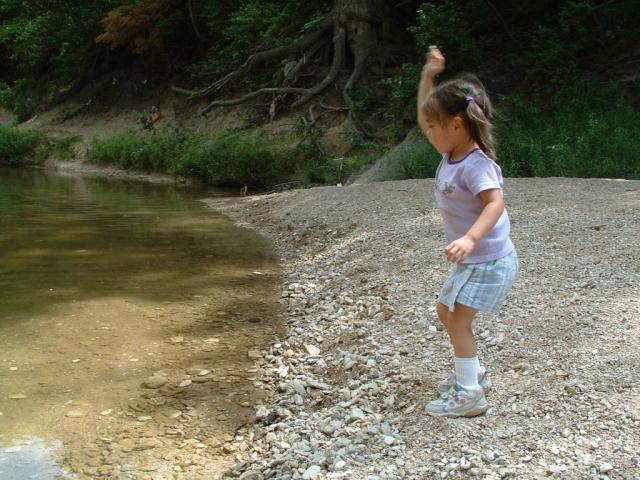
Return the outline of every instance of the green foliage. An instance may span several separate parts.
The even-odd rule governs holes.
[[[413,64],[403,64],[401,73],[383,80],[382,83],[389,91],[388,100],[386,106],[382,110],[384,116],[392,127],[392,136],[396,141],[401,140],[406,133],[407,126],[416,124],[416,94],[421,69],[421,65]]]
[[[469,11],[474,11],[474,6],[470,6],[454,0],[445,0],[437,4],[426,3],[419,8],[417,14],[417,25],[409,29],[414,34],[419,52],[427,52],[430,45],[438,45],[444,52],[455,52],[447,62],[447,68],[451,70],[458,70],[470,60],[476,58],[479,54],[482,47],[479,43],[481,41],[472,33],[474,28],[487,17],[480,18],[476,15],[469,15]],[[475,1],[465,3],[484,3]],[[479,4],[477,7],[482,8]]]
[[[8,165],[13,166],[31,163],[36,163],[36,151],[42,140],[42,135],[35,132],[23,132],[11,127],[0,125],[0,165]]]
[[[346,181],[350,175],[360,170],[364,165],[372,162],[380,152],[380,147],[376,145],[362,146],[350,156],[343,158],[331,158],[313,132],[297,143],[285,137],[275,138],[259,130],[251,132],[231,132],[214,138],[193,134],[130,132],[119,134],[103,139],[94,139],[88,152],[88,159],[95,163],[116,165],[121,168],[165,172],[196,179],[215,185],[244,185],[261,188],[291,181],[301,181],[304,185],[333,184]]]
[[[258,131],[251,133],[232,133],[213,139],[205,139],[193,137],[186,143],[181,151],[169,164],[169,171],[174,173],[199,177],[210,183],[225,184],[239,184],[262,187],[279,183],[284,179],[288,180],[296,169],[297,157],[295,149],[288,147],[282,142],[270,138]]]
[[[161,171],[166,170],[168,160],[178,155],[183,139],[176,135],[145,135],[133,133],[121,133],[103,140],[93,140],[88,153],[88,158],[97,163],[115,164],[124,169],[135,169],[151,171]]]
[[[634,75],[632,55],[625,64],[620,59],[640,45],[640,9],[635,1],[543,0],[537,2],[436,0],[427,3],[397,2],[416,6],[415,24],[411,30],[417,45],[415,61],[404,65],[398,74],[382,81],[383,94],[364,79],[351,94],[358,119],[382,114],[392,126],[393,139],[400,139],[415,122],[415,93],[424,53],[430,44],[440,45],[448,59],[444,77],[463,71],[476,71],[486,81],[492,94],[501,94],[497,106],[502,115],[497,122],[499,160],[508,175],[638,176],[638,116],[623,91],[600,91],[581,82],[586,78],[598,86],[613,78]],[[14,111],[20,121],[27,119],[37,107],[44,107],[57,95],[82,82],[101,58],[97,37],[120,49],[112,58],[120,57],[132,47],[143,59],[161,51],[179,72],[186,61],[201,60],[190,69],[194,73],[217,76],[234,68],[255,51],[287,44],[320,26],[335,3],[329,0],[212,0],[188,3],[171,0],[92,0],[85,2],[66,0],[3,0],[0,4],[0,59],[4,67],[0,75],[0,104]],[[340,182],[374,156],[375,149],[357,149],[344,159],[333,159],[323,148],[315,131],[295,146],[272,141],[259,134],[232,133],[212,139],[194,135],[126,134],[93,143],[90,154],[95,161],[116,163],[122,167],[166,171],[198,177],[211,182],[230,181],[261,186],[299,177],[309,184]],[[48,155],[65,155],[70,145],[17,131],[2,129],[3,162],[35,161]],[[402,177],[432,176],[439,156],[426,144],[409,153],[401,164]],[[279,73],[280,65],[276,63],[243,79],[244,87],[257,87]],[[111,27],[104,21],[111,12]],[[167,67],[163,74],[176,73]]]
[[[425,142],[425,144],[419,145],[408,154],[401,164],[399,172],[400,176],[393,179],[420,178],[434,178],[437,167],[441,159],[441,155]]]
[[[33,107],[30,103],[28,94],[29,84],[27,80],[22,79],[14,82],[13,86],[10,86],[6,83],[0,81],[0,105],[15,113],[17,120],[21,122],[27,120]]]
[[[556,103],[546,107],[539,106],[549,104],[539,99],[529,102],[519,98],[510,98],[504,102],[504,117],[498,124],[498,160],[507,176],[547,176],[640,178],[640,112],[630,104],[618,88],[599,89],[588,85],[578,84],[560,91],[553,99]]]
[[[0,102],[17,113],[20,119],[24,120],[42,100],[47,100],[61,88],[65,88],[83,78],[97,48],[94,39],[100,31],[99,20],[108,10],[119,4],[118,0],[94,0],[86,3],[68,0],[44,0],[37,2],[18,0],[4,0],[0,5],[0,57],[5,57],[7,61],[0,75],[0,80],[4,81],[0,90]]]
[[[201,14],[203,20],[214,38],[214,44],[207,58],[191,67],[191,71],[198,74],[223,74],[234,65],[243,61],[253,51],[285,45],[309,30],[319,27],[328,12],[332,2],[325,0],[291,0],[284,2],[272,0],[250,0],[231,2],[218,0],[203,8]]]
[[[471,70],[496,76],[507,76],[521,84],[526,77],[526,86],[545,87],[548,83],[561,84],[576,80],[582,71],[592,69],[596,60],[610,61],[612,52],[618,52],[637,44],[640,35],[635,27],[640,21],[640,10],[629,1],[598,2],[593,0],[578,0],[523,2],[471,0],[467,2],[447,0],[436,3],[424,3],[418,10],[418,20],[413,30],[419,52],[426,52],[429,45],[438,44],[447,56],[448,71]]]
[[[303,139],[298,145],[298,149],[304,161],[302,172],[302,180],[306,185],[336,183],[339,181],[339,164],[333,161],[319,139],[319,132],[316,128],[304,135]]]
[[[129,133],[119,134],[109,138],[93,140],[88,155],[90,161],[106,164],[115,164],[122,168],[161,171],[198,179],[211,184],[236,184],[263,187],[294,180],[301,180],[312,183],[326,179],[324,168],[326,160],[318,149],[305,141],[293,147],[285,138],[275,139],[260,131],[248,132],[233,132],[213,138],[197,135]]]
[[[51,157],[59,158],[69,158],[71,154],[71,145],[74,140],[69,138],[59,139],[52,139],[39,132],[33,131],[21,131],[13,127],[4,125],[0,125],[0,165],[9,166],[17,166],[38,164]]]

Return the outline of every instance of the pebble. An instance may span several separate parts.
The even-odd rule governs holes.
[[[66,413],[66,417],[73,418],[80,418],[85,416],[86,415],[84,412],[77,410],[71,410]]]
[[[304,396],[306,395],[305,385],[299,380],[295,379],[292,382],[292,384],[294,389],[299,395]]]
[[[320,349],[316,346],[309,344],[305,344],[305,348],[310,356],[314,357],[319,355],[320,353]]]
[[[261,472],[257,471],[247,471],[240,475],[239,480],[262,480],[265,478],[264,477]]]
[[[143,386],[150,389],[157,389],[165,385],[169,381],[166,377],[159,375],[154,375],[149,377],[143,382]]]
[[[319,478],[322,471],[320,466],[316,465],[312,465],[304,471],[303,476],[302,475],[303,480],[315,480]]]
[[[613,470],[614,468],[612,464],[608,463],[601,463],[603,464],[599,465],[598,469],[600,473],[607,473]]]

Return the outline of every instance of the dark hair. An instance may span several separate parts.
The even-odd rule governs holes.
[[[486,155],[492,159],[496,158],[495,146],[492,121],[493,107],[484,86],[476,76],[471,74],[464,74],[437,85],[428,96],[422,107],[427,118],[436,118],[440,124],[446,124],[451,117],[458,115],[462,118],[472,138],[480,147]]]

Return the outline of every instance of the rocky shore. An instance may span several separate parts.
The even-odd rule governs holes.
[[[238,462],[225,476],[246,480],[279,479],[404,479],[485,478],[640,479],[640,291],[640,244],[639,235],[640,181],[553,179],[506,179],[506,201],[513,223],[512,237],[520,255],[521,273],[499,317],[480,316],[475,327],[481,362],[491,370],[493,386],[487,398],[491,408],[484,417],[457,420],[435,419],[424,414],[425,403],[436,396],[436,384],[452,370],[451,348],[434,312],[437,294],[449,268],[444,257],[441,220],[433,199],[431,180],[390,182],[300,190],[264,196],[206,200],[210,207],[272,238],[285,268],[281,296],[286,312],[287,333],[268,349],[253,354],[267,400],[256,407],[256,422],[238,432],[227,447]]]

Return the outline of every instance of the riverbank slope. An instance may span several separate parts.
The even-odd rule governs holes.
[[[520,255],[521,273],[499,317],[479,316],[476,327],[481,362],[490,367],[494,387],[487,397],[492,409],[483,417],[459,420],[433,419],[424,413],[424,404],[436,395],[436,384],[452,370],[451,349],[434,313],[437,294],[449,268],[443,254],[441,220],[432,196],[433,180],[414,180],[300,190],[263,196],[205,200],[209,206],[272,238],[283,260],[285,275],[281,297],[286,306],[287,334],[257,359],[271,400],[257,409],[257,423],[234,440],[240,460],[235,471],[243,479],[280,478],[409,479],[458,478],[470,474],[487,478],[636,478],[640,472],[640,390],[637,384],[640,298],[637,286],[640,279],[640,242],[637,235],[637,214],[640,203],[640,182],[560,178],[530,178],[506,180],[506,200],[513,222],[512,236]]]

